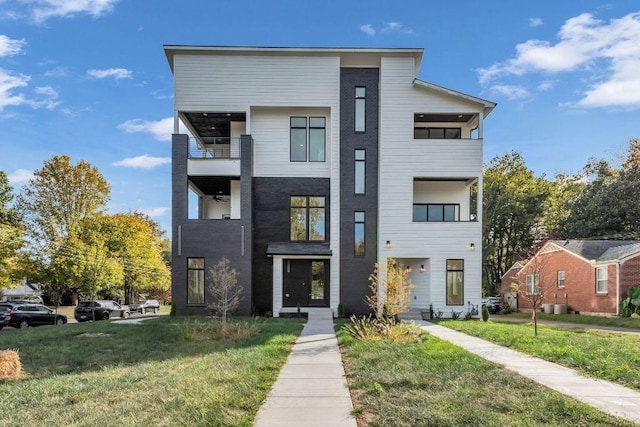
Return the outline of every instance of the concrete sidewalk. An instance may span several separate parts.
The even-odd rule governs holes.
[[[437,325],[424,321],[412,320],[432,335],[459,346],[466,350],[490,361],[504,366],[547,387],[586,403],[603,412],[640,424],[640,393],[607,381],[588,378],[577,374],[574,370],[534,357]]]
[[[352,414],[353,409],[334,329],[332,314],[330,309],[310,310],[308,320],[300,336],[296,342],[269,395],[257,414],[255,427],[291,426],[356,427],[356,421]]]

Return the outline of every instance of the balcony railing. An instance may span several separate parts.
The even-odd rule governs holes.
[[[240,159],[240,137],[189,137],[189,158],[196,159]]]

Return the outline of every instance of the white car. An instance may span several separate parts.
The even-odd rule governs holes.
[[[151,300],[142,300],[137,304],[129,304],[129,311],[132,313],[138,312],[139,313],[144,314],[147,312],[152,312],[156,315],[159,311],[160,305],[159,301],[150,299]]]

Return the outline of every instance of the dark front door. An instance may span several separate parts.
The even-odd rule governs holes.
[[[290,307],[327,306],[329,292],[329,288],[326,274],[328,262],[323,260],[311,260],[285,259],[283,262],[283,307]]]

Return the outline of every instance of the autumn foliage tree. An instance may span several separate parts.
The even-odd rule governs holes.
[[[210,283],[208,287],[209,295],[207,308],[221,317],[222,324],[223,337],[226,330],[227,316],[236,310],[242,299],[242,294],[243,288],[238,283],[237,277],[238,273],[236,269],[231,267],[230,261],[223,256],[209,271]]]
[[[394,318],[399,314],[408,310],[410,305],[411,295],[411,291],[414,287],[409,277],[409,271],[402,264],[397,262],[394,258],[387,258],[386,263],[376,263],[373,272],[369,277],[371,294],[366,297],[366,302],[377,317],[387,317]]]
[[[19,260],[18,251],[22,247],[24,231],[16,209],[10,206],[13,198],[12,188],[5,173],[0,170],[0,287],[10,287],[17,281],[19,273]]]

